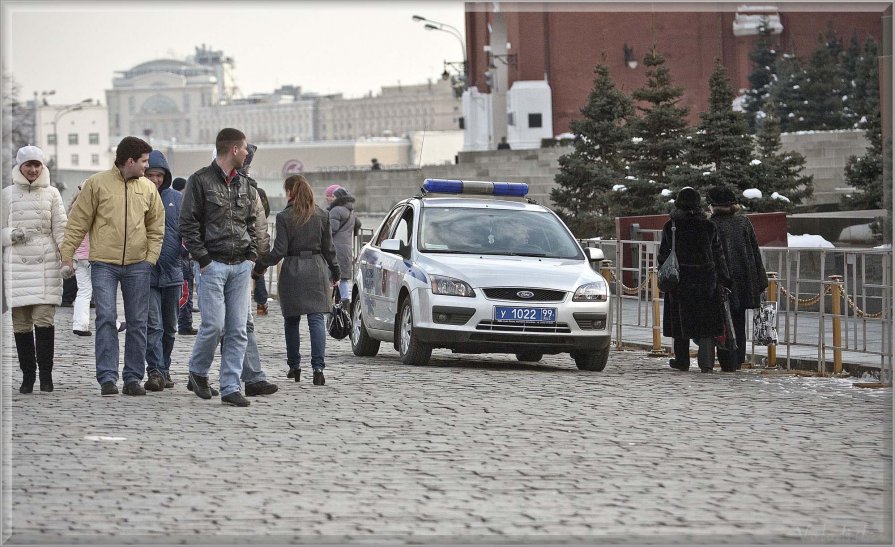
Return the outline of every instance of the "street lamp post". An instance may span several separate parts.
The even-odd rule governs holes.
[[[427,30],[436,30],[445,32],[452,35],[457,38],[460,44],[461,48],[463,68],[463,89],[468,89],[468,67],[465,42],[462,35],[458,29],[448,24],[436,21],[417,15],[413,15],[412,20],[418,22],[427,22],[423,27]]]
[[[91,102],[89,98],[79,103],[68,105],[64,107],[56,113],[52,122],[54,141],[54,149],[52,181],[58,187],[64,189],[64,184],[58,180],[59,160],[58,150],[60,137],[57,131],[57,123],[65,114],[83,109],[84,104]]]

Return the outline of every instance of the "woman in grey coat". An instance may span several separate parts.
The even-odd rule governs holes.
[[[325,314],[331,311],[331,293],[341,277],[330,230],[329,215],[315,204],[312,190],[306,179],[300,175],[293,175],[284,180],[284,188],[288,201],[287,207],[276,216],[276,236],[271,252],[256,262],[255,271],[260,275],[268,267],[284,261],[279,273],[278,285],[279,299],[283,316],[289,372],[287,376],[299,382],[301,364],[299,328],[301,316],[307,314],[311,345],[311,363],[314,385],[324,385],[324,357],[326,337]]]
[[[343,302],[343,308],[350,309],[350,280],[353,270],[354,251],[353,238],[360,230],[360,222],[354,210],[355,199],[344,187],[335,187],[331,194],[327,188],[326,198],[329,203],[328,209],[333,241],[337,256],[341,273],[341,278],[339,284],[340,295]]]

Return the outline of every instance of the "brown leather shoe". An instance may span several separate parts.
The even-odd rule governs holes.
[[[265,304],[258,304],[256,310],[256,315],[260,316],[267,315],[268,315],[268,306]]]

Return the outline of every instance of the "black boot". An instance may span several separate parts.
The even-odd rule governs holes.
[[[51,392],[54,390],[52,375],[54,352],[54,326],[47,327],[35,327],[36,355],[39,372],[40,386],[40,391]]]
[[[36,375],[35,345],[33,331],[22,333],[14,332],[14,338],[20,366],[23,373],[23,381],[18,392],[25,394],[32,393]]]

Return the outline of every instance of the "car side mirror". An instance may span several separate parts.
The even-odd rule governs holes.
[[[589,247],[585,249],[589,262],[601,261],[605,259],[604,253],[603,253],[602,249],[597,248],[593,247]]]
[[[398,239],[385,239],[380,246],[383,251],[399,255],[406,259],[410,258],[409,246],[405,245]]]

